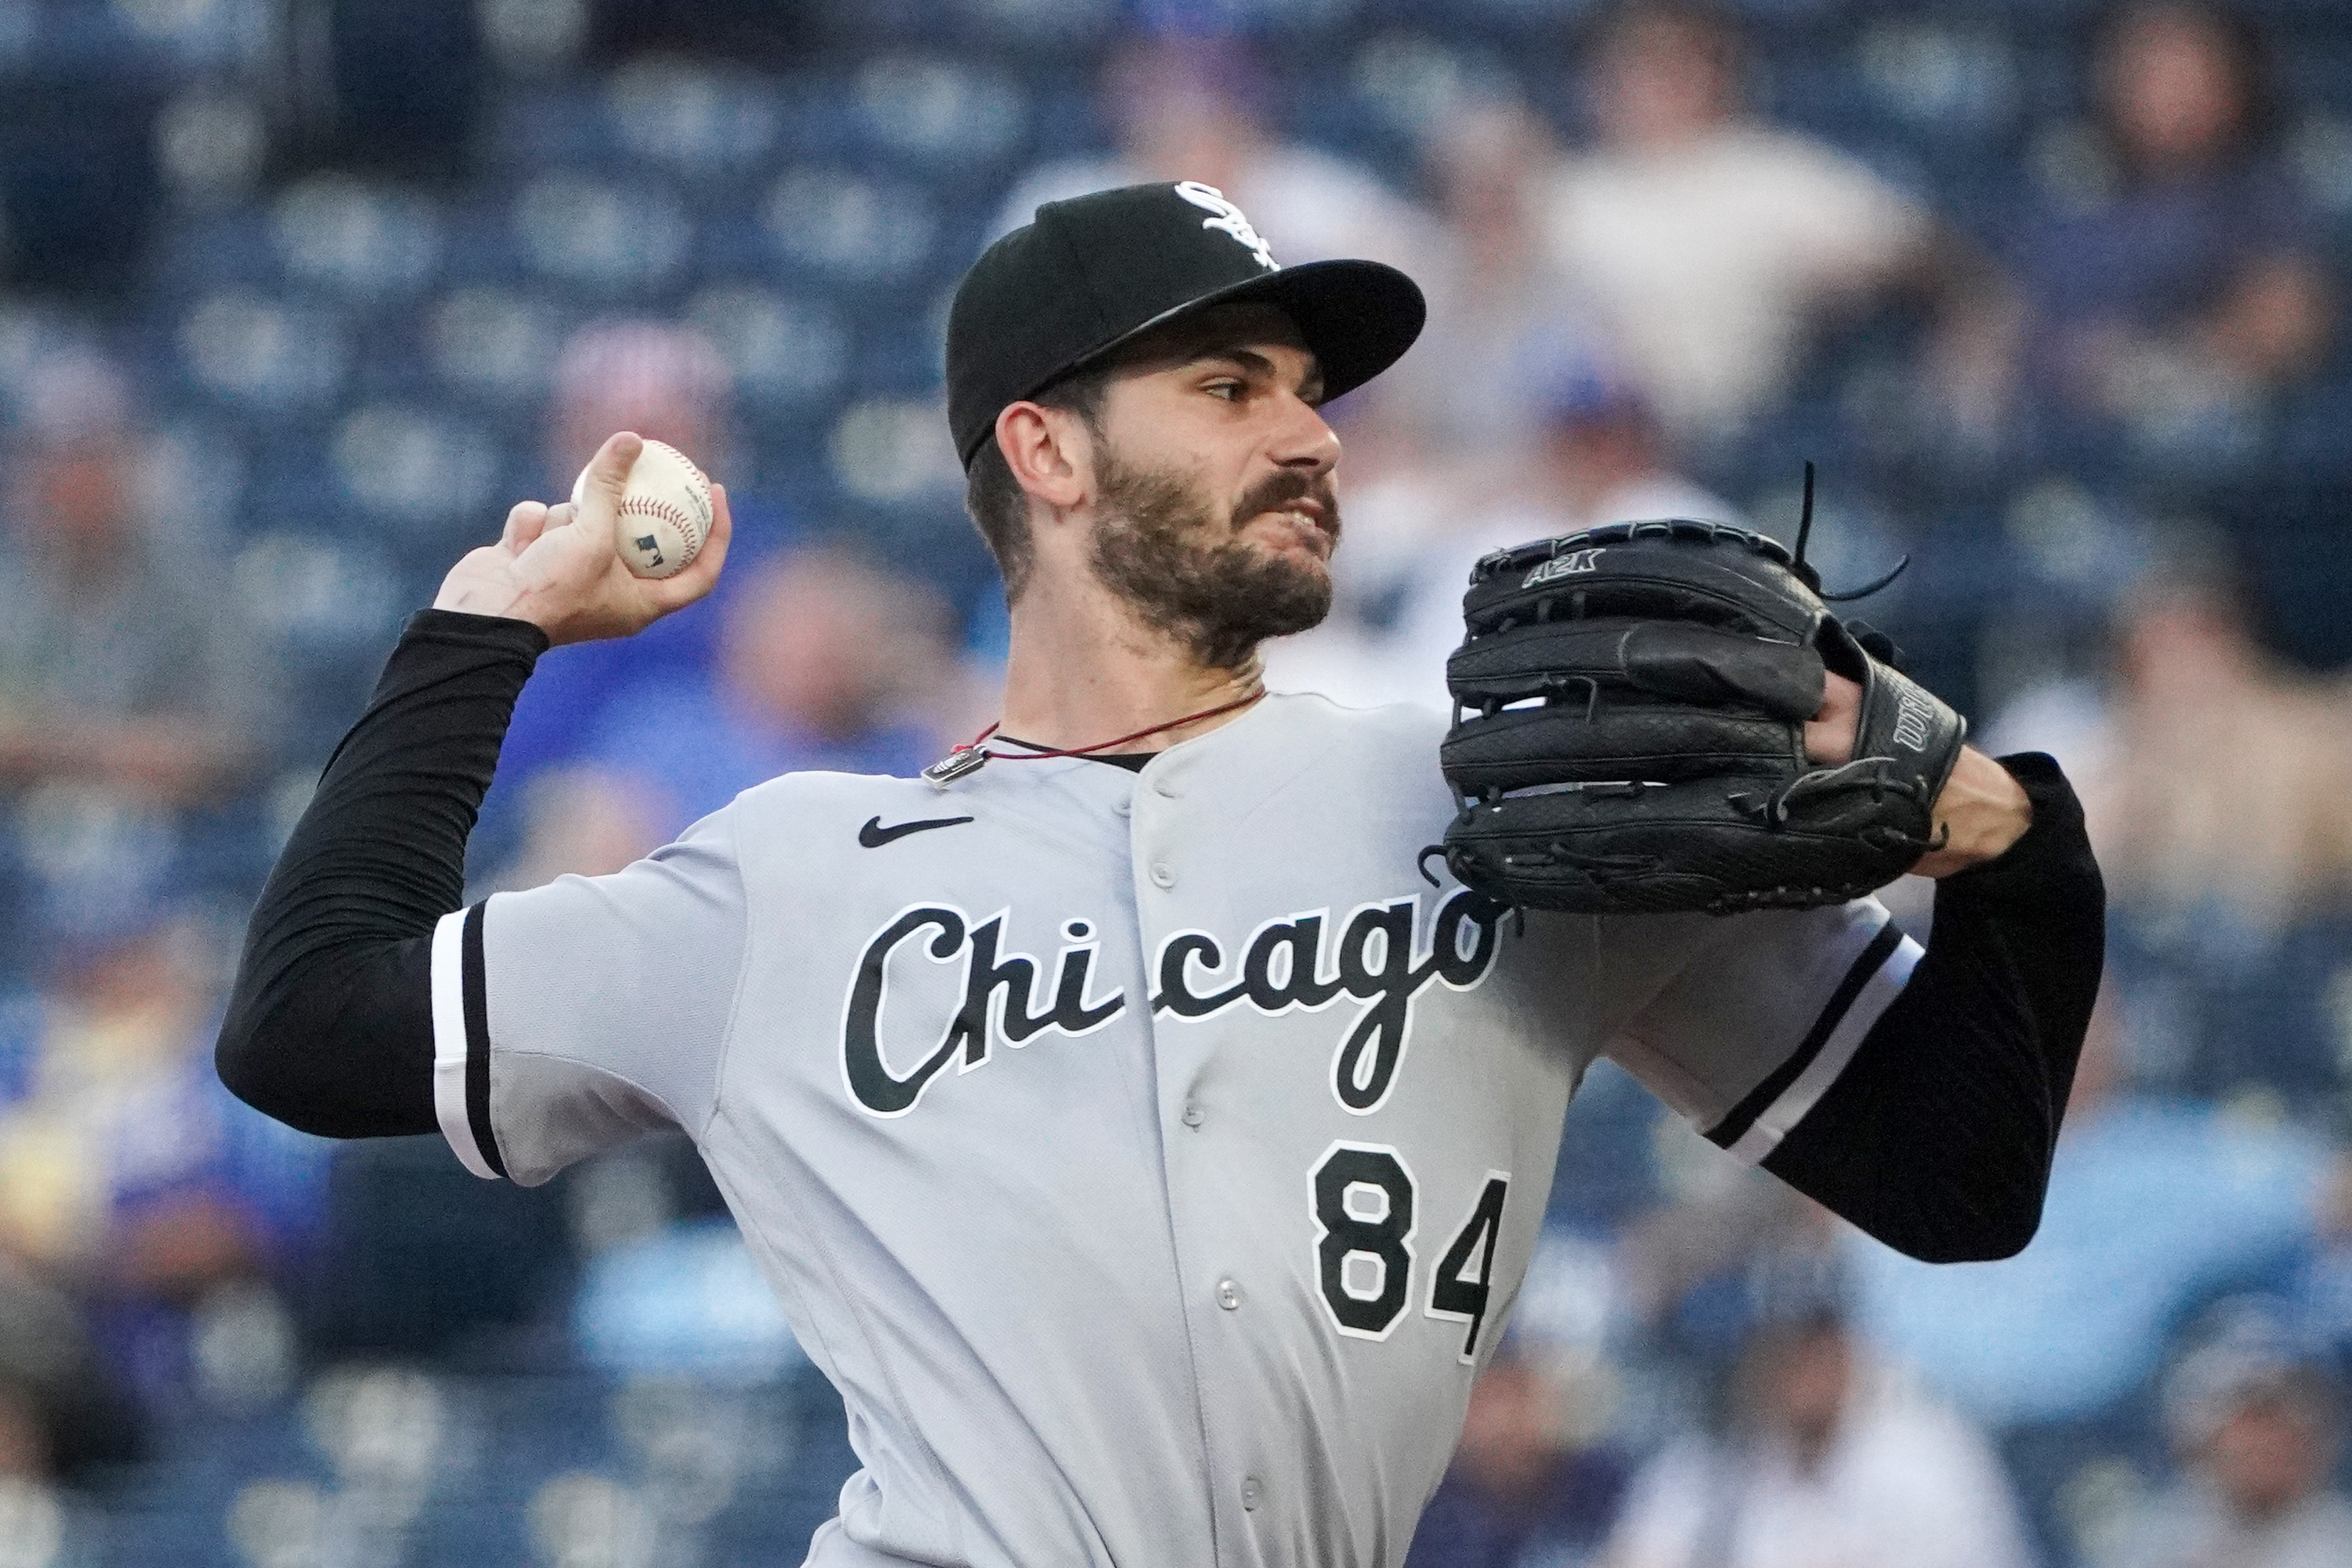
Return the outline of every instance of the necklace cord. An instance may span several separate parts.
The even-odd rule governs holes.
[[[1005,760],[1039,760],[1091,755],[1207,718],[1217,716],[1254,704],[1266,694],[1262,685],[1241,698],[1096,744],[1079,747],[1015,752],[987,751],[983,754],[992,758]],[[1001,728],[1001,720],[987,727],[970,742],[955,747],[953,755],[978,749]]]

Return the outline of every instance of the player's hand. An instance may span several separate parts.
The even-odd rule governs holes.
[[[2031,800],[2007,770],[1973,747],[1963,747],[1932,811],[1944,848],[1927,853],[1912,868],[1915,874],[1938,878],[1989,861],[2007,850],[2032,825]],[[1807,759],[1821,767],[1838,767],[1852,759],[1863,692],[1858,683],[1829,672],[1822,706],[1803,728]]]
[[[468,552],[448,573],[433,604],[437,609],[523,620],[539,626],[554,644],[626,636],[704,596],[714,586],[727,553],[732,525],[723,486],[711,484],[712,523],[709,535],[690,567],[667,579],[639,579],[627,570],[616,548],[616,517],[628,474],[643,444],[635,434],[624,432],[610,437],[591,462],[581,507],[522,502],[509,512],[500,541]]]

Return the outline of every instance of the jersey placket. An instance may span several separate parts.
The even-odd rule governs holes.
[[[1260,1563],[1265,1556],[1247,1524],[1268,1502],[1265,1479],[1231,1433],[1234,1413],[1219,1409],[1210,1392],[1225,1382],[1223,1340],[1248,1331],[1249,1291],[1239,1260],[1209,1255],[1190,1220],[1190,1209],[1202,1185],[1192,1172],[1215,1155],[1213,1096],[1204,1085],[1210,1046],[1165,1030],[1163,1016],[1147,1000],[1144,1014],[1157,1084],[1167,1211],[1179,1275],[1206,1471],[1210,1479],[1213,1538],[1219,1564]],[[1171,936],[1192,925],[1181,912],[1199,905],[1216,871],[1197,852],[1216,841],[1213,825],[1192,821],[1198,806],[1187,808],[1185,781],[1205,760],[1199,747],[1162,752],[1139,773],[1129,804],[1130,852],[1142,964],[1148,988],[1157,988],[1157,966]]]

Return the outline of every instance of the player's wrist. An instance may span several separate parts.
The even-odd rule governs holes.
[[[2011,849],[2032,825],[2032,804],[2023,787],[2000,765],[1973,747],[1963,747],[1936,803],[1934,815],[1944,847],[1923,857],[1914,868],[1916,874],[1938,878],[1990,862]]]

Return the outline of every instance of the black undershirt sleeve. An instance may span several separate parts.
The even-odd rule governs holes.
[[[1999,859],[1940,881],[1930,939],[1906,988],[1875,1023],[1840,1077],[1763,1162],[1766,1168],[1882,1241],[1925,1261],[1985,1260],[2015,1255],[2037,1229],[2063,1113],[2103,972],[2105,891],[2074,791],[2051,758],[2027,754],[2000,759],[2032,800],[2032,827]]]
[[[339,746],[256,905],[215,1057],[223,1082],[255,1108],[306,1132],[341,1138],[435,1132],[430,949],[435,922],[463,903],[465,846],[493,772],[515,701],[548,640],[538,628],[521,621],[427,610],[412,618],[387,663],[366,711]]]

